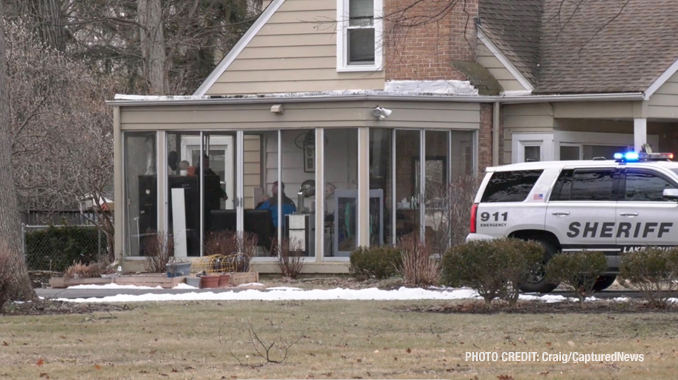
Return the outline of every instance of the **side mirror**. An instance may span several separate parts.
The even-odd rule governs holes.
[[[665,199],[674,200],[678,200],[678,189],[664,189],[663,192],[663,196]]]

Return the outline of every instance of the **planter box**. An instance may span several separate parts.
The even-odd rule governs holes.
[[[173,277],[168,277],[164,274],[142,274],[140,275],[136,275],[122,276],[115,278],[115,283],[121,285],[125,285],[144,286],[153,287],[172,288],[181,283],[185,282],[185,276]]]
[[[66,288],[70,286],[83,285],[103,285],[113,283],[114,278],[99,278],[101,277],[93,278],[87,278],[75,279],[59,277],[54,277],[49,279],[49,284],[51,288]]]
[[[258,282],[259,280],[259,272],[235,272],[230,274],[230,285],[237,286],[243,284]]]
[[[185,278],[187,286],[188,285],[191,286],[198,288],[200,288],[200,284],[201,280],[200,277],[187,277]]]
[[[199,278],[201,279],[200,286],[202,288],[218,288],[219,286],[219,282],[220,276],[218,275],[206,275],[208,276],[203,276]]]

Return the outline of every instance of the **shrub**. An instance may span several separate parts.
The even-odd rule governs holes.
[[[207,235],[204,248],[205,256],[219,255],[228,256],[228,267],[233,269],[237,272],[249,272],[250,260],[256,253],[258,243],[258,239],[257,235],[245,232],[241,235],[236,232],[228,231],[222,232],[214,232]]]
[[[94,228],[88,228],[76,226],[68,226],[60,227],[50,226],[48,229],[26,233],[25,239],[26,257],[26,262],[30,264],[30,270],[47,270],[63,272],[73,263],[80,262],[87,264],[98,261],[99,251],[99,231]],[[105,251],[106,240],[103,235],[101,240],[102,255]]]
[[[592,293],[597,280],[607,270],[607,261],[603,252],[585,251],[580,252],[555,255],[546,266],[546,275],[549,280],[555,282],[560,282],[568,288],[574,291],[579,299],[581,307],[583,308],[586,296]]]
[[[439,282],[440,269],[440,265],[435,261],[431,259],[430,249],[414,235],[409,235],[401,240],[399,245],[402,258],[402,264],[397,269],[403,276],[406,284],[419,285],[435,285]]]
[[[83,264],[79,262],[74,264],[67,268],[64,274],[64,278],[94,278],[99,277],[106,272],[106,264],[101,264],[96,262],[88,264]]]
[[[376,247],[360,247],[352,252],[350,256],[350,265],[349,269],[351,274],[358,279],[368,279],[373,277],[379,280],[388,278],[397,273],[397,268],[402,266],[402,258],[399,249],[387,246],[380,246]]]
[[[272,242],[274,249],[278,254],[278,259],[277,263],[282,275],[289,278],[294,279],[301,273],[305,263],[303,259],[304,255],[302,250],[297,248],[299,245],[295,239],[290,240],[285,238],[281,240],[281,244],[278,245],[277,241]]]
[[[487,306],[491,306],[491,301],[496,298],[502,298],[508,301],[512,305],[516,304],[519,294],[518,285],[531,269],[541,264],[544,254],[543,246],[537,242],[520,240],[509,238],[470,242],[459,246],[453,247],[443,255],[442,266],[442,283],[449,286],[467,286],[477,291],[480,296],[484,298]]]
[[[168,263],[174,255],[174,242],[172,236],[159,232],[155,236],[146,240],[143,249],[144,254],[146,257],[144,264],[145,271],[149,273],[164,273]]]
[[[622,254],[620,265],[620,276],[629,282],[631,287],[641,291],[651,307],[666,308],[669,306],[669,295],[677,288],[675,283],[678,279],[678,248],[674,248],[667,250],[659,248],[650,247],[643,250]]]

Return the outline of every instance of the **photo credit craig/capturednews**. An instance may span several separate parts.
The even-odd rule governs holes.
[[[544,352],[519,352],[515,351],[503,352],[493,352],[471,351],[465,353],[465,361],[470,362],[543,362],[576,363],[603,362],[644,362],[644,354],[636,354],[621,352],[608,353],[604,354],[599,353],[561,352],[556,353]]]

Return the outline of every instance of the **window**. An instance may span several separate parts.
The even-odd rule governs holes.
[[[495,172],[492,176],[483,195],[481,202],[521,202],[525,200],[542,173],[542,170],[532,170],[528,171],[517,171]]]
[[[525,146],[524,148],[524,152],[525,162],[534,162],[541,161],[541,146]]]
[[[337,71],[372,71],[381,70],[382,59],[381,55],[382,15],[382,0],[338,0],[338,10]]]
[[[581,150],[580,146],[576,145],[567,145],[561,144],[560,149],[560,160],[581,160]]]
[[[614,190],[614,169],[586,169],[588,170],[563,171],[560,176],[557,183],[551,200],[569,201],[607,201],[615,199]]]
[[[663,189],[669,189],[676,188],[675,185],[657,175],[647,171],[633,170],[632,169],[627,171],[625,185],[625,195],[624,199],[627,201],[652,201],[656,202],[667,201],[663,196]]]

